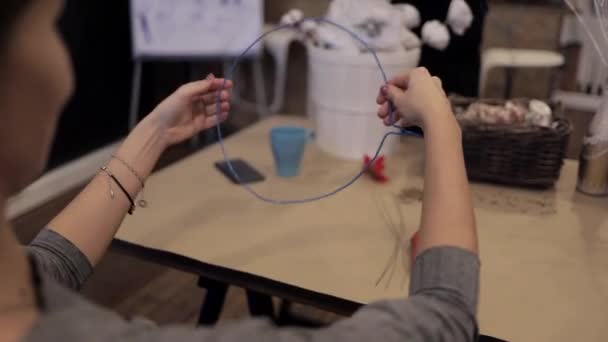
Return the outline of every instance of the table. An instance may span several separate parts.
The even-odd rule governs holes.
[[[403,297],[407,290],[409,266],[406,240],[417,230],[420,219],[423,159],[423,141],[404,137],[400,153],[387,159],[390,183],[381,185],[365,178],[339,195],[323,201],[303,205],[274,206],[258,201],[242,189],[233,185],[214,169],[213,163],[221,158],[218,145],[208,148],[153,175],[145,190],[151,207],[127,219],[117,234],[117,245],[130,253],[215,280],[341,313],[351,313],[361,305],[380,299]],[[555,190],[529,191],[478,184],[472,185],[479,232],[482,266],[479,320],[482,332],[515,341],[594,341],[608,338],[608,272],[608,200],[588,197],[575,192],[577,162],[567,161]],[[311,126],[306,120],[286,117],[272,117],[228,139],[227,148],[232,157],[244,158],[268,176],[268,181],[253,186],[261,193],[281,198],[319,194],[342,184],[360,168],[359,163],[341,161],[324,154],[312,143],[307,150],[301,176],[291,180],[275,178],[268,140],[269,128],[287,124]],[[393,223],[399,223],[398,207],[403,216],[403,241],[399,242],[385,221],[388,216]],[[383,270],[392,263],[382,281],[376,285]],[[402,243],[397,256],[393,255],[397,243]]]

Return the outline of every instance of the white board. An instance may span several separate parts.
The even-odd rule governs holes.
[[[241,54],[250,44],[262,34],[263,26],[263,0],[131,0],[131,20],[133,43],[133,58],[184,58],[236,56]],[[260,48],[259,44],[250,52],[258,53]]]

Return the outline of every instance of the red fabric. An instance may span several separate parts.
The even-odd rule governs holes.
[[[385,157],[380,155],[374,162],[367,170],[366,173],[371,176],[371,178],[380,183],[388,182],[388,177],[384,174],[385,164]],[[371,162],[371,157],[365,154],[364,159],[364,168]]]

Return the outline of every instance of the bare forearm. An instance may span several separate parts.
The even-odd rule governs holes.
[[[92,265],[96,265],[104,255],[116,232],[130,208],[130,204],[127,198],[116,184],[111,180],[107,174],[99,173],[94,178],[69,206],[58,215],[50,224],[50,228],[66,238],[79,248],[87,257]],[[162,135],[154,123],[144,120],[129,136],[115,154],[132,166],[143,179],[148,177],[166,145]],[[132,172],[116,159],[111,159],[107,165],[108,169],[122,184],[134,200],[141,189],[141,183]],[[111,184],[114,196],[109,193]]]
[[[423,200],[422,227],[420,235],[420,243],[419,254],[427,249],[438,246],[454,246],[477,252],[477,237],[471,195],[464,162],[462,146],[461,132],[456,121],[450,113],[444,113],[442,117],[438,115],[428,116],[435,118],[435,122],[425,124],[425,140],[426,144],[424,193]]]

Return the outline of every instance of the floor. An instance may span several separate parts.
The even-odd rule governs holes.
[[[204,293],[197,285],[197,280],[194,276],[129,257],[110,251],[84,288],[84,294],[94,302],[117,311],[126,317],[143,316],[162,324],[186,323],[191,324],[195,323]],[[14,225],[21,240],[26,244],[55,215],[74,197],[78,188],[13,221]],[[245,298],[241,289],[233,288],[229,294],[222,317],[222,321],[238,319],[248,316]],[[300,81],[304,75],[296,73],[289,81],[290,94],[288,99],[287,110],[293,113],[303,112],[305,87]],[[577,158],[579,153],[580,142],[590,119],[589,113],[567,113],[576,127],[568,157]],[[181,145],[167,152],[160,164],[165,166],[195,151],[190,145]],[[516,94],[535,94],[544,90],[532,85],[539,83],[529,82],[529,75],[523,73],[514,86]],[[303,315],[316,319],[329,322],[341,318],[312,308],[297,306],[294,310]],[[551,16],[541,10],[536,9],[528,12],[533,18],[525,21],[529,28],[536,25],[534,18],[555,25],[555,13]],[[535,42],[544,46],[549,46],[551,37],[542,35],[542,30],[531,30],[537,33],[528,37],[533,42],[517,41],[523,45]],[[492,20],[504,22],[514,18],[522,8],[509,8],[504,16],[500,16],[497,11],[490,14]],[[251,115],[239,115],[236,126],[244,127],[254,119]],[[301,57],[294,60],[292,67],[305,72],[306,64]],[[495,40],[498,45],[501,41],[501,31],[496,29],[487,35],[490,40]],[[500,83],[500,75],[495,75],[495,80],[490,86],[490,92],[495,91]],[[519,32],[530,32],[530,30],[520,27]]]

